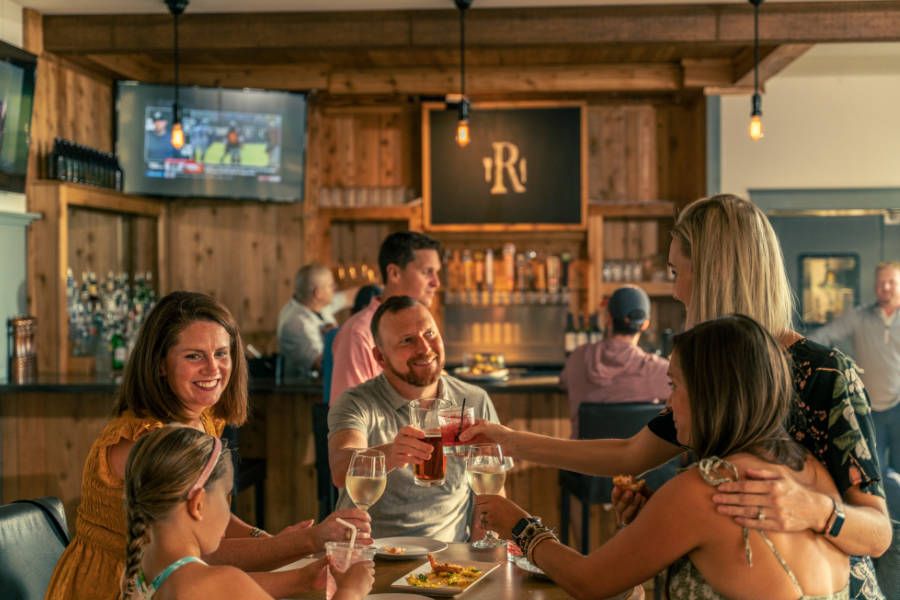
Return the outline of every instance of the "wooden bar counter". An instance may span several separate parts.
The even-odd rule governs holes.
[[[75,514],[80,498],[82,469],[91,444],[109,419],[118,385],[114,380],[85,377],[41,376],[37,382],[24,385],[0,384],[0,503],[48,495],[60,497],[65,505],[70,528],[74,530]],[[251,413],[249,422],[240,430],[239,449],[242,456],[267,459],[266,502],[266,527],[273,532],[318,513],[312,416],[312,405],[321,401],[321,384],[307,381],[275,383],[271,380],[250,380]],[[570,427],[565,394],[559,390],[555,374],[486,385],[502,422],[514,428],[561,437],[569,437]],[[511,498],[552,525],[559,523],[559,492],[556,469],[519,461],[507,480],[507,492]],[[251,521],[250,492],[239,498],[238,514]]]

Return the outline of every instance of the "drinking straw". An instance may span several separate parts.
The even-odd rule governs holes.
[[[459,428],[456,437],[458,441],[460,435],[462,432],[463,425],[465,412],[465,409],[467,398],[464,397],[462,404],[461,410]]]
[[[357,527],[342,518],[339,517],[334,520],[343,526],[350,529],[351,535],[347,552],[347,562],[349,566],[352,557],[352,553],[354,548],[357,535]]]

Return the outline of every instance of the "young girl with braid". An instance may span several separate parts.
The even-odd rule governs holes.
[[[232,463],[229,450],[223,447],[220,439],[189,427],[175,425],[161,428],[147,434],[137,441],[130,453],[125,468],[125,507],[127,518],[127,555],[122,584],[123,599],[152,598],[158,600],[200,598],[236,597],[251,600],[272,598],[247,573],[235,567],[209,565],[201,559],[218,548],[230,520],[230,498],[233,481]],[[335,573],[339,600],[360,600],[369,592],[373,579],[372,563],[358,563],[345,573]]]

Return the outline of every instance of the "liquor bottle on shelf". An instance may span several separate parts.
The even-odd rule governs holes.
[[[577,346],[577,336],[575,326],[573,313],[568,312],[566,318],[566,326],[564,334],[564,345],[565,355],[568,356],[574,351]]]
[[[598,313],[595,312],[590,315],[590,328],[588,334],[589,343],[593,344],[602,340],[603,338],[603,334],[599,325],[599,318]]]
[[[589,337],[587,321],[585,315],[581,315],[579,319],[579,325],[576,332],[576,347],[579,347],[588,343],[589,341]]]
[[[503,268],[503,289],[510,292],[515,289],[516,259],[515,245],[511,243],[505,243],[502,248],[503,260],[502,258]]]
[[[484,289],[489,292],[492,292],[494,288],[494,251],[490,248],[485,251],[484,264]]]
[[[471,251],[465,248],[462,252],[462,289],[465,291],[471,291],[475,289],[475,277],[473,259]]]

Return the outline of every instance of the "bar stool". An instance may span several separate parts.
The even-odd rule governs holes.
[[[226,439],[231,450],[235,477],[235,493],[232,497],[232,510],[236,509],[236,500],[239,493],[251,487],[254,489],[254,500],[255,526],[261,529],[265,529],[265,496],[266,460],[259,458],[241,458],[239,454],[239,428],[227,425],[221,438]]]

